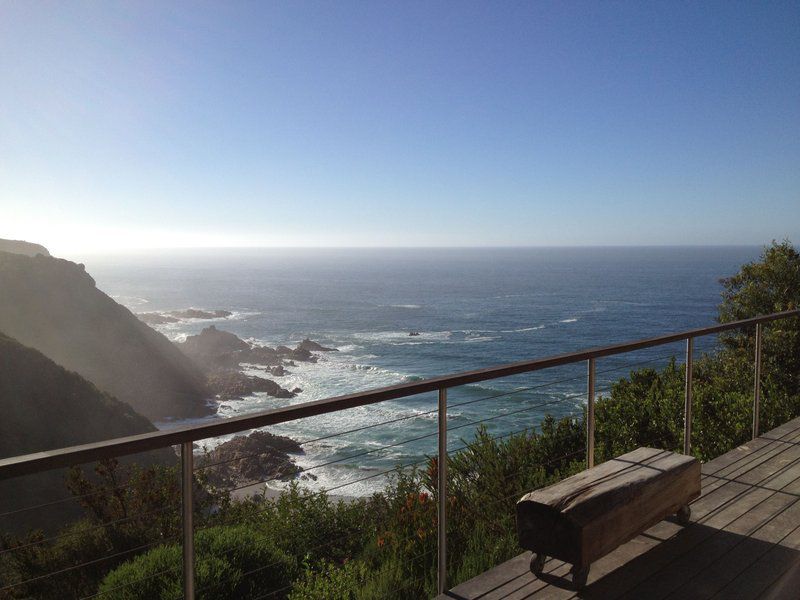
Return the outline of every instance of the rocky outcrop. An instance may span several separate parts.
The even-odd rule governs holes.
[[[0,252],[6,252],[15,254],[19,254],[32,257],[38,254],[45,256],[50,256],[48,250],[42,245],[19,240],[14,240],[0,239]]]
[[[338,351],[338,349],[325,347],[318,343],[306,338],[296,348],[312,352],[318,351],[319,352],[327,352]]]
[[[271,380],[254,376],[250,376],[236,370],[227,370],[223,371],[216,371],[208,376],[208,386],[217,396],[220,401],[238,398],[261,392],[273,397],[288,398],[294,397],[295,393],[288,390]]]
[[[236,368],[240,363],[245,363],[269,367],[281,367],[285,364],[294,364],[287,361],[317,362],[318,358],[309,348],[318,348],[325,352],[336,350],[324,347],[313,341],[306,339],[293,349],[282,345],[275,348],[248,343],[229,332],[219,330],[213,325],[202,330],[200,334],[190,336],[178,346],[187,356],[208,370]]]
[[[197,461],[199,467],[214,465],[201,469],[211,484],[227,488],[275,480],[288,480],[296,476],[302,470],[292,462],[289,454],[303,454],[302,446],[289,438],[261,431],[255,431],[246,436],[238,436],[220,445]]]
[[[232,333],[220,330],[212,325],[202,330],[200,334],[188,336],[184,342],[177,345],[181,351],[198,364],[207,369],[226,368],[236,367],[242,361],[238,359],[238,352],[250,350],[250,345]]]
[[[136,315],[140,320],[149,325],[161,325],[179,322],[180,319],[170,316],[171,315],[154,312],[150,312],[146,313],[140,313]]]
[[[0,251],[0,329],[25,345],[36,349],[57,363],[79,374],[150,419],[198,416],[210,413],[204,374],[165,337],[137,319],[132,313],[99,290],[82,265],[40,254],[34,257]]]
[[[284,376],[288,373],[283,366],[284,365],[277,365],[277,366],[270,368],[269,371],[272,375],[277,377]]]

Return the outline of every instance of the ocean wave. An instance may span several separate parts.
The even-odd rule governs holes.
[[[559,323],[570,323],[575,322],[579,319],[577,318],[567,318],[569,319],[560,320]]]
[[[393,308],[414,309],[418,309],[422,308],[422,305],[416,304],[393,304],[389,306]]]
[[[149,299],[135,296],[117,295],[111,295],[111,298],[123,305],[127,307],[132,307],[141,306],[149,303]]]
[[[336,346],[339,352],[346,353],[351,353],[364,347],[359,345],[353,344],[345,344]],[[374,355],[369,355],[369,357],[373,358],[377,357]]]
[[[527,327],[515,329],[507,330],[501,330],[502,333],[519,333],[532,331],[539,330],[545,328],[545,325],[539,325],[537,326]]]

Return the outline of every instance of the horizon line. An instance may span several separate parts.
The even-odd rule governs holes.
[[[596,244],[574,245],[452,245],[428,246],[424,245],[412,246],[383,246],[379,245],[329,246],[290,245],[278,246],[155,246],[147,247],[121,248],[105,250],[91,249],[81,250],[75,253],[91,255],[114,254],[130,254],[148,252],[168,251],[179,252],[206,251],[283,250],[481,250],[516,249],[581,249],[670,248],[760,248],[768,246],[770,242],[763,243],[731,244]],[[49,249],[47,244],[42,244],[45,248]]]

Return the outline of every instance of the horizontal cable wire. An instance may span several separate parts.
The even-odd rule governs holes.
[[[159,545],[169,541],[177,540],[179,536],[162,539],[129,549],[85,562],[79,564],[46,574],[38,576],[0,588],[0,591],[6,591],[24,585],[45,579],[57,575],[63,574],[72,571],[113,558]]]
[[[130,488],[133,484],[130,482],[126,482],[125,484],[121,484],[108,490],[100,490],[83,494],[67,497],[35,505],[29,507],[25,507],[2,513],[0,513],[0,518],[11,516],[24,512],[41,508],[45,508],[51,506],[71,501],[76,501],[90,497],[113,492]]]
[[[401,470],[421,465],[429,461],[430,457],[425,458],[402,466],[400,466],[377,473],[318,492],[317,494],[327,493],[377,477]],[[386,449],[421,439],[438,435],[438,431],[432,434],[429,434],[387,446],[377,449],[331,461],[310,467],[307,471],[354,458]],[[151,512],[123,518],[96,526],[92,528],[93,530],[98,528],[110,526],[122,522],[143,518],[150,515],[165,511],[169,507],[165,507]],[[32,545],[39,544],[48,541],[53,541],[73,534],[69,533],[28,544],[24,546],[6,550],[0,553],[16,550]],[[488,418],[484,420],[491,420],[500,416],[506,416],[539,408],[557,401],[552,402],[544,403],[509,413]],[[494,440],[506,438],[536,428],[533,426],[504,434],[500,436],[496,436],[492,438]],[[463,450],[469,447],[468,443],[467,445],[447,451],[448,455]],[[448,429],[450,430],[462,428],[470,425],[474,425],[483,421],[476,421]],[[236,488],[230,491],[235,491],[244,487],[248,487],[260,484],[270,480],[259,482]],[[578,395],[556,400],[561,401],[580,396]],[[111,555],[97,560],[103,560],[116,555]],[[577,416],[578,412],[571,415],[567,417]],[[92,562],[81,565],[84,566]]]
[[[547,466],[553,463],[576,454],[583,454],[584,448],[577,451],[554,459],[545,463],[541,463],[540,466]],[[425,459],[386,471],[383,474],[393,471],[419,465],[429,461],[431,457],[426,457]],[[341,540],[333,539],[312,547],[310,550],[316,550],[330,545]],[[527,428],[516,431],[492,438],[492,440],[500,439],[526,431],[528,431],[532,428]],[[309,495],[309,497],[313,497],[324,494],[331,490],[322,490]],[[462,450],[469,446],[465,446],[447,451],[448,455]],[[225,551],[227,554],[236,550],[241,550],[242,546]],[[344,484],[336,487],[345,487],[362,480],[357,481]],[[321,538],[318,538],[314,541],[320,541]],[[515,475],[522,471],[518,471]],[[411,538],[406,538],[406,541]]]
[[[346,461],[355,458],[372,454],[413,442],[438,436],[438,430],[433,432],[370,450],[361,452],[337,459],[332,460],[324,463],[320,463],[301,470],[301,473],[309,472],[315,469]],[[565,401],[573,398],[571,397],[554,400],[506,413],[501,414],[449,428],[448,431],[455,430],[503,417],[538,409],[550,405]],[[249,483],[229,489],[229,493],[243,489],[264,484],[276,478],[271,478],[263,480]]]
[[[4,587],[0,590],[10,589],[54,575],[70,571],[75,569],[162,543],[167,540],[159,540],[148,544],[104,557],[75,566]],[[580,375],[498,394],[453,404],[448,407],[452,408],[515,394],[584,378]],[[460,425],[448,428],[449,431],[455,430],[503,417],[525,412],[578,397],[583,394],[576,394],[562,398]],[[404,444],[438,435],[438,431],[422,436],[313,466],[303,470],[304,472],[378,452]],[[421,460],[377,473],[323,490],[319,493],[329,493],[336,490],[397,471],[414,467],[429,461],[430,456]],[[305,444],[404,420],[438,412],[438,408],[424,413],[416,413],[381,423],[373,424],[334,434],[300,442]],[[108,492],[108,490],[102,490],[49,502],[0,514],[0,517],[12,515],[16,513],[57,504],[63,502],[80,499]],[[152,512],[119,519],[95,526],[93,529],[110,526],[119,523],[143,518],[151,514],[162,512],[167,509],[160,509]],[[620,370],[668,358],[664,356],[628,364],[597,372],[604,373]],[[0,554],[14,550],[18,550],[33,545],[53,541],[72,534],[64,534],[2,551]],[[500,439],[536,428],[531,427],[491,438]],[[448,454],[463,450],[470,446],[466,445],[453,450],[448,450]],[[110,491],[128,488],[133,484],[128,483],[117,487]],[[200,468],[209,468],[223,463],[214,463]],[[258,485],[266,481],[251,483],[244,487]],[[601,393],[607,390],[601,389],[595,393]],[[238,457],[231,460],[238,460],[247,457]]]
[[[29,547],[49,542],[53,542],[68,537],[82,534],[125,522],[141,519],[171,510],[176,510],[176,516],[179,512],[179,508],[167,506],[163,506],[156,509],[138,514],[117,519],[107,522],[97,524],[87,529],[62,533],[48,538],[1,550],[0,551],[0,556],[6,553],[17,551]]]
[[[582,379],[587,379],[585,374],[551,381],[531,386],[520,388],[505,392],[470,400],[447,404],[449,409],[522,393]],[[395,423],[436,413],[438,412],[438,408],[412,414],[327,435],[298,442],[301,446],[381,426]],[[674,352],[665,355],[598,371],[597,375],[613,372],[667,359],[674,357]],[[195,467],[195,471],[204,470],[232,462],[266,455],[268,453],[255,453],[250,455],[240,456]],[[571,399],[568,397],[561,400]]]

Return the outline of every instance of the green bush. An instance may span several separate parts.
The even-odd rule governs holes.
[[[359,592],[368,578],[370,572],[366,564],[361,561],[349,561],[342,566],[338,566],[330,562],[324,561],[315,568],[306,570],[302,576],[295,584],[288,600],[357,600]]]
[[[241,526],[213,527],[196,533],[196,577],[197,597],[206,600],[233,598],[242,599],[257,597],[273,590],[276,598],[285,597],[289,587],[297,574],[295,561],[277,548],[271,538],[251,528]],[[125,563],[107,575],[100,586],[100,592],[106,597],[122,600],[156,599],[161,600],[174,600],[182,597],[182,550],[177,544],[155,548]]]

